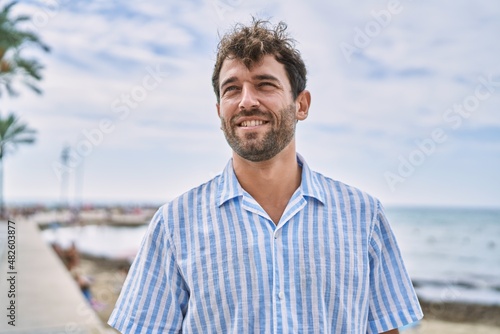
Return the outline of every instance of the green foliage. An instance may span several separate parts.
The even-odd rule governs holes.
[[[43,67],[36,59],[26,58],[21,54],[23,48],[29,46],[40,47],[43,51],[47,52],[51,49],[42,42],[37,34],[20,27],[23,23],[29,21],[30,17],[26,15],[20,15],[12,18],[11,10],[18,2],[11,2],[3,7],[0,11],[0,97],[5,90],[10,96],[16,96],[17,92],[13,86],[15,79],[20,79],[22,83],[40,95],[41,91],[38,87],[36,83],[42,79],[41,71]]]
[[[36,140],[35,136],[36,132],[34,129],[29,128],[27,124],[20,121],[18,117],[11,113],[4,118],[0,116],[0,160],[2,160],[6,153],[16,151],[18,144],[33,144]]]
[[[44,67],[35,59],[27,58],[22,55],[22,50],[26,47],[34,46],[40,48],[45,52],[49,52],[49,47],[42,43],[37,34],[22,28],[23,23],[29,21],[30,17],[25,15],[21,15],[13,17],[10,12],[17,2],[14,1],[7,4],[0,10],[0,98],[4,91],[11,96],[16,96],[17,92],[13,86],[15,80],[19,79],[25,85],[40,95],[41,91],[37,84],[42,78],[41,72]],[[0,115],[0,218],[3,218],[5,214],[3,195],[3,159],[7,154],[16,150],[20,144],[34,144],[36,131],[28,127],[27,124],[21,122],[18,117],[11,113],[4,118]]]
[[[36,131],[30,128],[26,124],[19,121],[18,117],[11,113],[4,118],[0,115],[0,218],[4,218],[5,215],[5,211],[3,195],[3,159],[7,153],[15,151],[20,144],[33,144],[36,138],[35,137]]]

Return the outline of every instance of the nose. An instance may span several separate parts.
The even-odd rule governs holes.
[[[247,84],[242,87],[241,95],[241,99],[239,104],[239,108],[242,110],[249,110],[254,109],[259,107],[260,103],[258,98],[257,93],[254,88],[250,85]]]

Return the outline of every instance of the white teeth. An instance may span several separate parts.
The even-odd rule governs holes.
[[[244,127],[251,127],[258,126],[264,124],[264,121],[258,120],[252,120],[248,121],[245,121],[241,123],[241,126]]]

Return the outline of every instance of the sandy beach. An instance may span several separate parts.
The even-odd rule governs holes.
[[[445,303],[439,304],[422,302],[422,306],[424,310],[425,318],[418,326],[403,331],[404,333],[413,334],[493,334],[500,334],[500,306],[482,306],[466,304],[459,304]],[[80,265],[84,274],[88,275],[92,280],[91,292],[96,301],[94,308],[96,312],[103,322],[107,322],[118,296],[126,275],[125,267],[127,266],[127,262],[95,258],[83,256],[80,261]]]
[[[80,265],[82,269],[82,272],[90,278],[92,283],[91,288],[92,295],[96,302],[94,309],[101,320],[106,324],[107,328],[112,328],[107,323],[119,295],[121,288],[126,277],[126,272],[124,269],[129,264],[126,262],[108,260],[84,257],[80,259]]]

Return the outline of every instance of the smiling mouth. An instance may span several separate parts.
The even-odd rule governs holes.
[[[246,121],[244,121],[238,125],[240,126],[238,127],[254,127],[266,124],[268,123],[268,121],[256,120],[250,120]]]

